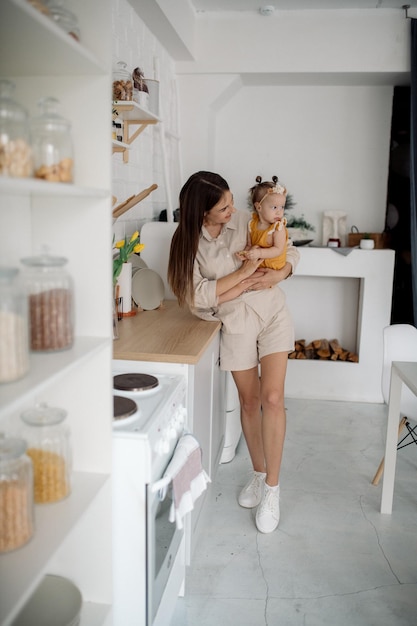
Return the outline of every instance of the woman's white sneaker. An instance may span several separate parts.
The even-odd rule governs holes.
[[[256,512],[256,525],[258,530],[263,533],[269,533],[274,531],[278,526],[280,517],[279,496],[279,486],[276,488],[272,488],[265,483],[263,497]]]
[[[254,475],[250,481],[244,487],[239,495],[238,500],[239,505],[246,508],[252,508],[258,505],[262,498],[263,493],[263,489],[265,482],[266,473],[254,472]]]

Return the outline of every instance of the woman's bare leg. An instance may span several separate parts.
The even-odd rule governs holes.
[[[262,428],[263,451],[265,458],[266,483],[271,486],[279,484],[279,479],[283,450],[286,428],[286,420],[284,396],[285,379],[288,357],[287,351],[283,353],[275,353],[262,358],[261,363],[261,386]]]
[[[241,420],[242,428],[249,452],[254,470],[260,472],[265,472],[265,457],[263,444],[262,427],[260,386],[258,367],[252,369],[232,372],[233,377],[238,390],[241,412]]]

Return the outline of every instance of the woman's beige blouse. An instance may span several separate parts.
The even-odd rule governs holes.
[[[194,305],[190,307],[192,312],[200,318],[208,320],[218,319],[222,321],[227,332],[238,333],[244,332],[245,322],[245,309],[248,305],[263,319],[270,318],[271,311],[280,309],[285,301],[285,294],[277,285],[272,289],[245,293],[231,301],[219,305],[216,293],[216,280],[233,272],[240,267],[242,261],[237,257],[236,252],[244,250],[247,240],[247,225],[251,216],[249,212],[243,211],[237,211],[233,215],[231,221],[225,225],[217,238],[212,238],[203,225],[194,268],[194,286],[195,290]],[[289,242],[287,249],[287,260],[292,266],[293,272],[299,260],[299,251]]]

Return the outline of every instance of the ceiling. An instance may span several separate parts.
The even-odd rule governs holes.
[[[206,12],[211,12],[228,11],[241,12],[245,11],[252,12],[259,12],[260,7],[265,6],[270,6],[274,7],[276,11],[283,10],[319,10],[342,9],[400,9],[405,5],[409,5],[413,8],[417,8],[417,0],[272,0],[271,2],[259,0],[190,0],[197,13]]]

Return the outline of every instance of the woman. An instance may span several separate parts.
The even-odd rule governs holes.
[[[279,522],[279,477],[285,433],[286,420],[284,402],[284,386],[288,354],[294,347],[293,324],[286,306],[284,293],[275,285],[291,274],[299,258],[298,250],[290,245],[287,249],[287,262],[282,270],[258,269],[261,260],[241,260],[238,255],[246,246],[249,213],[235,210],[232,194],[226,181],[217,174],[203,171],[192,174],[180,192],[180,219],[171,244],[168,272],[169,283],[181,306],[187,303],[194,314],[206,320],[220,319],[222,323],[220,358],[220,369],[231,371],[239,393],[242,427],[254,470],[252,478],[239,495],[238,501],[241,506],[251,508],[259,505],[256,514],[256,525],[259,531],[266,533],[274,531]]]

